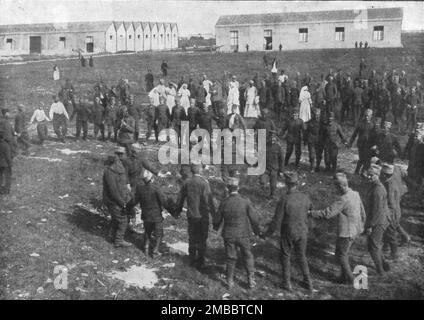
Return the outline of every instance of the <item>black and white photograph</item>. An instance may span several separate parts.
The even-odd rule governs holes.
[[[424,300],[424,1],[351,1],[57,0],[0,0],[0,300],[146,300],[158,303],[152,312],[158,317],[249,316],[258,319],[271,312],[266,303],[288,300]]]

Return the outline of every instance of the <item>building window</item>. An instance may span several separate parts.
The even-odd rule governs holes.
[[[238,51],[238,44],[239,39],[238,35],[238,31],[230,31],[230,46],[231,50],[236,51]]]
[[[110,35],[110,40],[114,39],[113,38],[113,35]]]
[[[374,26],[373,33],[373,40],[376,41],[383,41],[384,39],[384,26]]]
[[[140,35],[136,36],[139,38],[137,39],[140,39]]]
[[[66,47],[66,38],[64,37],[60,37],[59,39],[59,43],[60,49],[65,49]]]
[[[155,38],[155,36],[157,35],[153,35],[154,40]]]
[[[146,35],[145,37],[147,40],[148,36],[148,35]]]
[[[129,39],[133,38],[131,37],[133,36],[129,35]]]
[[[6,38],[6,49],[8,50],[12,50],[12,46],[13,40],[12,38]]]
[[[335,40],[338,41],[345,41],[345,28],[343,27],[336,27],[335,30]]]
[[[87,36],[86,39],[86,51],[87,53],[91,53],[94,52],[94,40],[93,36]]]
[[[122,38],[123,36],[121,33],[120,37]]]
[[[163,38],[163,34],[160,34],[161,40]]]
[[[272,50],[272,30],[268,29],[269,30],[264,30],[264,49],[267,50]]]
[[[308,28],[299,28],[299,42],[308,42]]]

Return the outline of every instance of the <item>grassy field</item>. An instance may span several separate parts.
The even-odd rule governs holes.
[[[230,294],[229,299],[422,299],[424,293],[423,246],[424,214],[408,196],[404,202],[403,224],[413,237],[411,246],[401,248],[399,261],[393,265],[390,273],[382,278],[377,278],[363,236],[357,240],[352,251],[352,265],[368,265],[369,290],[359,290],[334,283],[338,268],[334,260],[335,222],[311,221],[308,254],[312,276],[317,293],[311,296],[294,281],[294,293],[288,293],[279,288],[281,273],[277,235],[267,241],[257,240],[253,250],[256,260],[258,287],[251,291],[246,290],[245,272],[240,268],[237,272],[237,287],[230,293],[224,286],[224,252],[221,236],[211,230],[208,242],[207,268],[203,274],[188,267],[186,251],[187,239],[185,214],[178,221],[169,216],[165,220],[165,240],[171,248],[170,253],[154,260],[145,256],[140,249],[142,245],[141,235],[130,235],[128,240],[134,244],[133,248],[116,250],[107,240],[108,222],[99,205],[101,198],[103,161],[113,148],[112,144],[91,140],[85,142],[71,141],[61,144],[52,139],[43,146],[32,146],[30,157],[18,156],[15,161],[12,195],[0,198],[0,298],[9,299],[221,299],[226,292]],[[162,59],[168,59],[170,79],[178,81],[181,76],[198,78],[205,72],[210,79],[221,78],[224,71],[236,74],[242,82],[254,76],[256,72],[265,73],[262,63],[263,52],[234,54],[206,54],[149,53],[125,56],[97,57],[94,68],[79,68],[77,60],[68,60],[58,63],[63,76],[71,79],[78,94],[90,97],[98,75],[102,76],[108,85],[116,84],[121,76],[129,79],[132,91],[140,102],[145,102],[144,78],[147,68],[152,68],[158,78]],[[274,54],[290,75],[296,72],[310,72],[315,79],[330,68],[357,71],[360,57],[365,56],[369,66],[380,71],[384,68],[393,68],[406,71],[412,82],[423,77],[423,36],[410,35],[404,37],[404,48],[392,49],[300,51]],[[58,91],[52,79],[53,62],[45,62],[0,66],[0,103],[13,109],[19,102],[27,106],[28,117],[41,101],[50,106],[51,95]],[[307,154],[305,149],[302,155],[301,188],[308,192],[317,209],[330,204],[335,195],[330,176],[321,173],[310,175],[307,171]],[[267,199],[268,191],[260,187],[256,178],[242,178],[241,193],[250,198],[265,224],[272,216],[277,201]],[[113,277],[113,273],[141,269],[151,287],[141,288]],[[175,175],[178,168],[170,165],[165,168],[173,174],[170,178],[157,178],[158,182],[168,194],[174,195],[180,190]],[[58,264],[68,267],[68,289],[55,290],[52,282],[55,278],[54,269]],[[352,174],[356,160],[356,150],[341,150],[339,165]],[[224,198],[222,182],[213,178],[217,169],[212,165],[206,172],[217,200]],[[143,150],[153,162],[157,161],[158,145],[148,144]],[[350,175],[351,187],[363,193],[366,186],[360,178]],[[294,267],[293,274],[296,280],[302,279]],[[72,123],[70,131],[74,135],[75,129]]]

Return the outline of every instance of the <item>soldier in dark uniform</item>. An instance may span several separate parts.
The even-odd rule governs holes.
[[[192,167],[193,176],[184,182],[179,194],[176,207],[176,215],[179,216],[182,210],[185,200],[187,200],[187,218],[188,226],[189,248],[189,253],[190,265],[201,269],[204,267],[209,225],[209,213],[213,218],[215,215],[215,207],[209,183],[206,178],[201,176],[201,164],[193,164]]]
[[[87,140],[88,128],[88,121],[91,113],[88,104],[81,98],[80,98],[78,103],[74,109],[70,119],[71,122],[75,115],[76,117],[76,138],[79,139],[81,132],[81,128],[83,132],[83,140]]]
[[[273,131],[277,132],[277,128],[273,120],[269,118],[269,110],[265,108],[265,109],[262,110],[261,114],[255,124],[253,128],[255,131],[258,130],[262,129],[266,130],[266,138],[267,144],[271,139],[271,132]]]
[[[207,92],[203,85],[202,79],[201,81],[200,79],[198,87],[196,89],[196,96],[194,96],[196,100],[196,106],[200,109],[204,108],[203,107],[203,105],[206,101]]]
[[[229,192],[229,196],[221,202],[221,204],[214,219],[214,229],[218,230],[222,222],[223,225],[222,230],[222,235],[224,242],[226,257],[226,276],[228,289],[232,289],[234,285],[234,273],[237,260],[237,249],[240,249],[243,260],[243,265],[247,271],[247,275],[248,285],[250,289],[254,288],[256,285],[254,277],[254,258],[251,249],[251,229],[256,235],[260,236],[259,218],[252,205],[249,199],[242,197],[238,192],[239,179],[230,176],[227,181],[227,187]]]
[[[268,176],[270,185],[270,196],[271,198],[276,195],[277,181],[279,175],[282,174],[284,167],[284,154],[282,148],[278,143],[277,136],[277,131],[270,131],[270,139],[267,144],[266,153],[266,169],[265,174],[261,176],[260,180],[262,185],[264,185],[266,180],[266,176]]]
[[[395,260],[398,258],[398,242],[397,238],[399,226],[401,215],[401,208],[400,204],[401,200],[401,185],[399,185],[399,181],[393,176],[394,172],[394,165],[388,164],[382,164],[381,176],[380,177],[382,183],[386,189],[388,202],[389,214],[388,216],[389,224],[384,234],[383,241],[384,245],[390,246],[392,259]]]
[[[134,103],[134,95],[131,94],[129,97],[129,101],[127,106],[129,115],[133,117],[135,122],[134,133],[134,142],[138,142],[139,134],[139,120],[140,118],[137,106]]]
[[[290,89],[290,93],[289,98],[291,110],[289,110],[289,114],[290,114],[290,111],[297,110],[298,110],[299,106],[299,95],[300,93],[298,88],[297,87],[297,82],[295,81],[293,81],[291,86]]]
[[[12,174],[13,158],[11,145],[6,141],[5,137],[6,133],[4,128],[0,128],[0,195],[6,195],[10,193]]]
[[[349,78],[345,81],[341,91],[341,99],[342,103],[341,116],[341,123],[342,123],[348,118],[349,114],[350,111],[353,104],[354,93],[350,77],[347,77]]]
[[[390,163],[388,164],[393,164],[395,157],[399,157],[403,154],[399,143],[397,138],[390,132],[391,126],[391,122],[385,121],[383,126],[383,130],[377,135],[376,147],[373,148],[377,150],[379,159],[383,162]]]
[[[342,140],[343,144],[347,144],[346,140],[345,135],[340,125],[334,121],[334,113],[330,111],[328,121],[324,128],[325,145],[325,149],[328,155],[326,166],[326,170],[335,173],[337,169],[338,145],[338,136]]]
[[[293,152],[293,149],[295,149],[295,166],[298,167],[300,162],[301,154],[302,139],[303,125],[304,125],[303,120],[299,118],[299,113],[298,109],[295,109],[292,114],[292,119],[287,119],[284,127],[282,133],[286,137],[287,143],[287,148],[285,158],[285,166],[288,166],[289,160]]]
[[[154,131],[155,123],[155,118],[156,108],[153,103],[154,103],[153,98],[149,98],[149,102],[150,102],[145,111],[145,117],[147,125],[146,138],[146,142],[148,141],[151,135],[152,131]]]
[[[136,186],[141,183],[141,179],[146,169],[155,175],[159,175],[159,170],[156,169],[141,153],[137,153],[135,149],[131,147],[129,155],[124,159],[122,161],[127,173],[129,183],[132,191],[135,191]]]
[[[128,114],[128,111],[126,106],[122,106],[121,110],[122,114],[122,117],[120,121],[118,133],[117,137],[117,141],[118,145],[124,146],[126,151],[127,155],[130,154],[131,146],[134,143],[133,138],[135,123],[134,119]]]
[[[325,105],[326,114],[327,114],[334,111],[336,99],[337,99],[337,87],[335,83],[334,84],[333,76],[330,75],[328,78],[328,82],[325,87],[326,104]]]
[[[363,232],[365,219],[365,210],[359,193],[349,188],[347,179],[345,173],[337,173],[335,176],[335,184],[340,197],[328,207],[324,209],[315,211],[311,211],[310,215],[314,218],[324,218],[329,219],[336,216],[338,217],[337,237],[335,255],[338,263],[340,264],[341,272],[338,282],[351,285],[353,284],[354,279],[349,261],[349,251],[356,238]]]
[[[24,111],[24,107],[21,103],[18,107],[18,113],[15,117],[15,121],[14,130],[16,132],[17,136],[17,142],[23,149],[23,154],[28,156],[30,145],[28,132],[26,126],[27,122],[26,117]]]
[[[371,90],[368,85],[368,80],[364,79],[363,81],[362,79],[362,88],[363,90],[362,95],[362,99],[363,107],[365,110],[371,108]]]
[[[319,148],[318,144],[321,143],[319,133],[320,135],[320,130],[321,124],[320,126],[321,109],[315,109],[311,116],[311,120],[306,123],[306,128],[304,132],[304,143],[308,148],[309,159],[310,165],[310,172],[313,173],[316,166],[317,153]]]
[[[151,172],[145,171],[143,175],[143,179],[144,183],[137,184],[135,194],[130,202],[127,206],[127,210],[131,211],[133,207],[139,204],[142,212],[141,218],[143,221],[145,231],[144,234],[144,251],[147,256],[149,253],[150,242],[155,242],[151,253],[152,257],[160,255],[159,248],[163,235],[163,221],[162,210],[165,209],[173,215],[174,215],[172,204],[172,199],[168,198],[159,187],[154,182],[153,176]]]
[[[209,133],[210,135],[212,131],[212,123],[213,115],[212,113],[207,106],[205,102],[202,107],[203,108],[200,108],[198,113],[197,114],[198,119],[197,120],[198,125],[199,123],[199,128],[207,130]]]
[[[369,168],[372,156],[372,152],[371,148],[375,145],[376,141],[376,136],[375,125],[372,121],[372,110],[368,108],[365,112],[365,120],[356,125],[355,129],[350,140],[348,144],[348,148],[351,148],[354,141],[358,136],[357,146],[359,159],[356,166],[355,174],[363,174],[363,172]]]
[[[156,107],[155,120],[155,133],[157,143],[159,140],[159,135],[162,129],[168,129],[170,124],[170,114],[169,109],[165,102],[165,99],[162,95],[160,98],[160,105]]]
[[[146,92],[150,93],[149,92],[154,88],[154,77],[150,69],[148,69],[148,73],[145,76],[145,80]]]
[[[96,139],[99,132],[100,130],[101,136],[101,140],[104,141],[105,139],[105,129],[104,125],[105,115],[105,110],[103,106],[99,97],[96,97],[95,100],[92,115],[93,115],[94,129],[94,139]]]
[[[190,106],[187,110],[187,115],[189,123],[189,133],[191,136],[191,132],[197,128],[198,124],[198,118],[199,108],[198,108],[194,99],[190,99]]]
[[[132,244],[123,240],[128,226],[127,204],[131,199],[131,195],[129,190],[127,187],[127,178],[125,169],[121,161],[125,152],[125,148],[116,146],[115,157],[109,157],[106,168],[103,175],[103,202],[108,209],[111,216],[111,239],[114,243],[115,247],[128,247]]]
[[[372,186],[368,190],[364,204],[366,212],[365,232],[368,237],[368,249],[375,265],[378,275],[383,275],[384,271],[388,271],[390,269],[389,265],[385,260],[382,254],[383,238],[385,232],[389,224],[388,218],[389,212],[387,194],[386,190],[379,178],[381,171],[381,167],[373,163],[368,171],[368,178]]]
[[[116,141],[117,137],[118,126],[117,128],[118,107],[116,104],[116,98],[112,96],[107,105],[105,111],[105,129],[107,132],[107,139],[110,140],[113,132],[113,141],[117,142]]]
[[[180,104],[179,100],[177,100],[175,105],[172,110],[171,119],[173,129],[175,130],[177,134],[178,140],[177,142],[180,147],[181,144],[181,121],[188,121],[188,117],[185,111],[185,110]]]
[[[360,85],[359,81],[355,81],[355,87],[353,91],[353,104],[352,108],[353,114],[353,123],[355,127],[358,123],[360,119],[363,107],[363,100],[362,102],[363,94],[363,90],[361,86]]]
[[[0,124],[0,129],[3,133],[3,139],[10,145],[11,149],[12,158],[14,158],[17,152],[17,142],[15,137],[15,133],[13,128],[9,121],[10,113],[9,114],[9,109],[2,109],[1,111]]]
[[[422,182],[424,170],[424,144],[422,140],[423,138],[420,130],[417,126],[415,131],[410,135],[404,151],[403,158],[408,160],[408,166],[407,170],[408,182],[409,189],[417,191]]]
[[[283,195],[277,205],[274,216],[267,230],[264,234],[264,237],[269,237],[279,228],[281,238],[280,243],[281,257],[281,261],[283,272],[283,288],[289,291],[292,291],[290,271],[291,267],[290,260],[293,249],[299,261],[303,276],[304,285],[312,292],[313,288],[309,270],[308,262],[306,256],[308,225],[308,213],[312,208],[312,204],[309,196],[301,192],[297,189],[298,181],[298,176],[296,172],[284,172],[285,180],[288,189],[286,194]]]

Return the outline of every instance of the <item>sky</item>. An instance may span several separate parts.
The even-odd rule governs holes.
[[[343,9],[361,9],[373,7],[404,7],[403,30],[424,30],[424,1],[418,1],[281,1],[206,1],[134,0],[59,0],[55,1],[49,0],[0,0],[0,24],[41,23],[52,22],[91,21],[109,20],[174,22],[178,24],[180,35],[184,36],[201,33],[214,33],[214,27],[220,15],[229,14],[238,14],[261,13],[306,11],[334,10]]]

